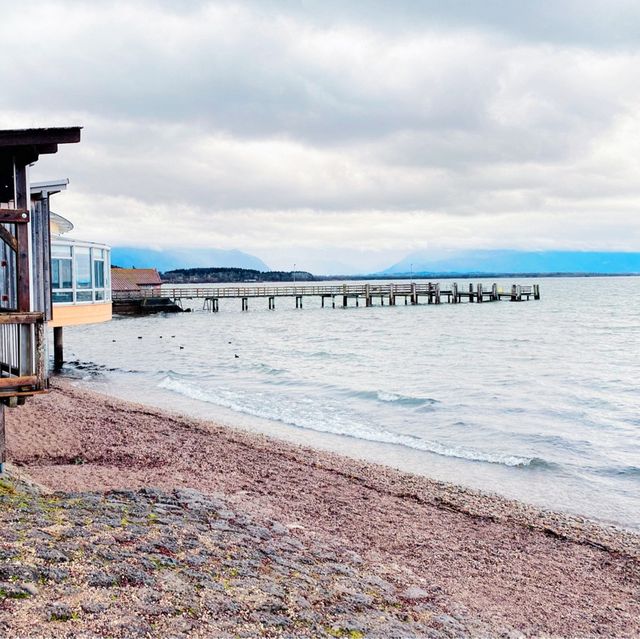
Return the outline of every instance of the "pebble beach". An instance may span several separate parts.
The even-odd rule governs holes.
[[[0,630],[4,636],[91,637],[234,637],[238,636],[337,637],[485,637],[489,636],[640,637],[640,536],[632,532],[394,470],[390,468],[300,446],[94,393],[57,379],[50,392],[7,414],[9,470],[0,487]]]

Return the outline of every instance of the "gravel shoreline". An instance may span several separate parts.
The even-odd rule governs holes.
[[[6,635],[85,636],[124,636],[133,624],[149,636],[342,636],[346,637],[551,636],[640,636],[640,536],[576,517],[543,511],[527,505],[367,463],[188,418],[79,389],[57,379],[53,392],[7,414],[9,460],[45,489],[64,492],[27,499],[19,497],[27,488],[19,479],[7,485],[0,510],[2,561],[14,565],[16,556],[37,576],[37,566],[53,562],[36,555],[23,557],[26,548],[42,546],[38,537],[46,528],[40,505],[22,516],[22,549],[15,556],[15,504],[51,499],[77,506],[56,508],[67,515],[117,508],[139,513],[134,529],[115,525],[90,531],[87,540],[134,534],[137,544],[121,562],[137,570],[147,560],[149,585],[116,578],[117,602],[160,596],[168,600],[166,612],[154,616],[136,603],[113,605],[101,612],[89,613],[73,601],[96,593],[85,576],[100,567],[99,544],[87,541],[82,552],[69,555],[82,566],[55,586],[22,598],[5,596],[0,585],[0,625]],[[153,541],[157,536],[187,540],[187,546],[168,551],[175,564],[163,570],[183,593],[167,590],[155,572]],[[219,591],[220,559],[228,548],[244,569],[234,565],[232,593]],[[201,583],[186,573],[192,548],[206,548],[212,553],[203,562],[208,581]],[[143,526],[159,503],[172,505],[161,533],[156,526]],[[273,553],[264,565],[289,566],[275,581],[260,573],[266,547]],[[66,621],[50,620],[50,604],[69,597]],[[271,588],[279,594],[272,610],[263,609],[260,597]],[[49,550],[60,550],[68,541],[64,532],[47,541]],[[18,574],[4,576],[0,565],[0,582],[21,583]],[[194,605],[181,608],[181,595],[191,591]],[[210,524],[222,521],[231,528],[223,535]],[[70,518],[61,530],[78,530],[77,519]],[[208,608],[201,602],[204,596],[219,602]],[[181,630],[176,618],[188,622]]]

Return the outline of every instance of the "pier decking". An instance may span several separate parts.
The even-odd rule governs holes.
[[[359,306],[361,299],[365,306],[373,306],[377,302],[381,305],[396,305],[398,299],[404,300],[404,304],[416,305],[420,303],[434,304],[471,302],[478,303],[506,300],[511,301],[524,301],[540,299],[539,285],[513,285],[505,291],[495,283],[490,287],[484,288],[481,283],[461,287],[456,283],[447,284],[447,288],[443,288],[439,283],[423,282],[381,284],[303,285],[234,287],[229,286],[215,287],[210,286],[175,288],[164,287],[137,291],[113,291],[113,300],[122,302],[158,298],[169,298],[179,303],[183,300],[203,299],[203,309],[216,313],[219,309],[219,300],[224,299],[241,299],[241,310],[248,311],[250,298],[267,298],[269,310],[275,310],[275,298],[294,298],[296,308],[302,308],[304,297],[320,297],[322,307],[330,302],[332,307],[336,308],[336,299],[341,307],[348,307],[351,299],[351,305]]]

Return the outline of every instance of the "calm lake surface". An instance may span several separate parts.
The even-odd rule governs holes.
[[[76,360],[66,368],[92,389],[382,463],[419,474],[493,492],[549,508],[570,511],[640,530],[640,278],[553,278],[496,280],[505,290],[512,282],[541,284],[540,302],[405,306],[364,308],[321,309],[319,300],[304,298],[305,309],[296,311],[293,299],[276,299],[277,311],[267,311],[267,299],[249,299],[250,312],[240,312],[240,300],[221,300],[219,314],[202,312],[202,301],[194,300],[192,314],[116,319],[108,324],[65,328],[66,360]]]

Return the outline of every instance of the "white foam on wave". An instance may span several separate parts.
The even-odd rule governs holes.
[[[227,389],[207,390],[168,376],[159,382],[157,387],[177,393],[195,400],[220,406],[238,412],[260,418],[285,423],[294,427],[386,444],[397,445],[442,456],[514,467],[527,467],[540,460],[534,458],[481,451],[476,449],[454,446],[407,435],[374,429],[352,420],[345,419],[342,413],[326,407],[322,413],[312,406],[291,405],[260,393],[254,393],[250,399]]]

